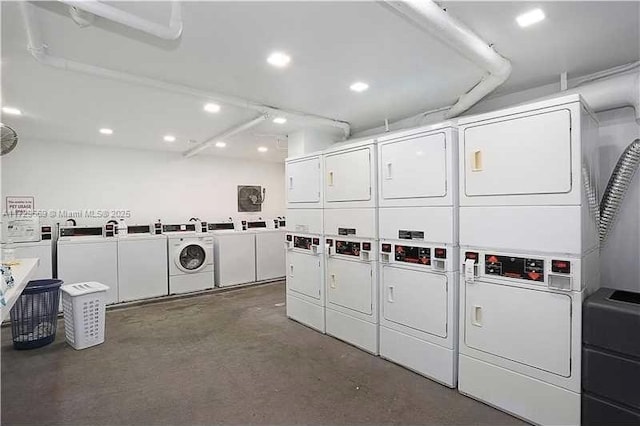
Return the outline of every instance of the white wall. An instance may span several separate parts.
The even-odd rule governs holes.
[[[130,210],[132,217],[126,221],[130,224],[149,223],[160,219],[165,223],[187,221],[193,215],[207,221],[226,219],[230,216],[241,217],[237,210],[237,185],[260,185],[267,189],[262,213],[251,216],[267,218],[283,215],[285,211],[284,188],[284,167],[282,163],[261,162],[202,155],[185,160],[179,153],[125,149],[82,144],[21,140],[15,150],[1,159],[3,212],[6,196],[35,196],[35,210],[58,210],[115,209]],[[78,220],[78,224],[103,224],[106,220],[85,218]],[[46,222],[65,221],[57,219]]]

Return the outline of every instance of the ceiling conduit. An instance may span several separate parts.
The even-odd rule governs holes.
[[[218,102],[224,104],[257,111],[263,115],[295,117],[309,124],[328,126],[341,129],[345,139],[351,135],[351,128],[348,122],[338,120],[304,112],[273,107],[237,97],[203,90],[188,86],[165,81],[69,60],[49,55],[47,51],[47,46],[40,33],[35,14],[34,5],[24,0],[20,5],[28,39],[28,50],[37,61],[45,65],[60,69],[83,73],[113,80],[201,98],[205,100]]]
[[[265,114],[257,117],[245,123],[233,127],[220,134],[211,137],[201,142],[194,147],[184,152],[183,155],[188,158],[193,156],[206,149],[214,142],[223,140],[252,128],[269,118],[269,115]]]
[[[429,34],[437,38],[488,73],[469,91],[460,97],[446,114],[446,118],[456,117],[470,108],[506,81],[510,76],[512,68],[510,61],[501,56],[488,44],[462,23],[450,15],[431,0],[414,0],[392,1],[385,0],[385,4]]]
[[[85,0],[79,1],[63,0],[59,0],[60,2],[70,6],[93,14],[109,20],[152,35],[167,40],[176,40],[181,36],[183,28],[181,13],[181,6],[179,1],[171,1],[171,15],[168,27],[146,20],[122,10],[96,0]]]

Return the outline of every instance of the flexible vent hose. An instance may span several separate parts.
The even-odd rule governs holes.
[[[600,241],[604,243],[614,223],[615,219],[629,186],[640,163],[640,139],[636,139],[627,147],[620,157],[612,173],[600,204],[600,226],[599,230],[600,236]]]

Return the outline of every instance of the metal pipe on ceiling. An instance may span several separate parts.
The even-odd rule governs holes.
[[[124,72],[56,57],[49,54],[47,50],[47,45],[43,39],[38,26],[34,7],[30,2],[24,1],[20,5],[28,39],[28,50],[37,61],[46,65],[65,70],[73,71],[118,81],[196,97],[223,104],[257,111],[262,114],[277,116],[293,117],[310,124],[328,126],[341,129],[345,139],[351,135],[351,125],[347,122],[294,110],[282,109],[237,97],[204,90],[180,84]]]
[[[176,40],[182,35],[183,27],[181,12],[181,5],[179,1],[171,1],[171,12],[169,24],[168,26],[158,24],[104,3],[94,0],[84,0],[80,1],[74,0],[59,0],[60,2],[70,6],[90,13],[152,35],[167,40]]]
[[[502,84],[509,78],[512,68],[510,61],[498,54],[489,44],[484,41],[465,25],[446,12],[431,0],[413,0],[393,1],[385,0],[385,4],[424,31],[440,40],[488,73],[473,88],[463,95],[457,101],[446,114],[446,118],[456,117],[470,108]]]
[[[265,121],[269,116],[268,114],[264,114],[246,122],[235,126],[221,133],[206,139],[183,153],[183,156],[187,158],[191,157],[208,148],[212,143],[223,140],[243,132]]]

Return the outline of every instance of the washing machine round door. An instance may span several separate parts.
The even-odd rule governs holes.
[[[196,243],[189,243],[182,246],[179,250],[178,254],[175,258],[176,265],[184,272],[190,273],[194,273],[199,271],[206,265],[207,255],[203,246]]]

